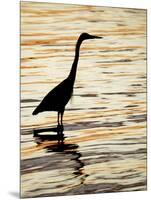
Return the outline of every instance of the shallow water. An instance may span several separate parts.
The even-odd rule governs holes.
[[[41,3],[22,2],[21,5],[21,193],[22,197],[30,197],[81,194],[108,192],[118,192],[125,191],[146,190],[146,10],[70,5]],[[53,112],[45,112],[33,117],[32,112],[47,93],[67,76],[70,70],[74,56],[74,52],[76,41],[82,32],[87,32],[94,35],[103,36],[103,40],[90,40],[84,41],[81,47],[80,57],[74,91],[71,101],[67,104],[64,116],[64,129],[63,136],[58,136],[55,128],[57,123],[57,113]]]

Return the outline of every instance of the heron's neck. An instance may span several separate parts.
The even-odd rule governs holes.
[[[77,68],[79,57],[80,46],[82,42],[81,38],[79,38],[76,45],[75,51],[75,55],[71,70],[69,76],[69,78],[73,81],[73,85],[75,80]]]

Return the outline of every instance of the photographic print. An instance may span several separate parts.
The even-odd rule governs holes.
[[[147,84],[146,19],[147,10],[143,9],[93,6],[40,2],[21,1],[20,5],[21,45],[20,77],[21,109],[21,124],[20,149],[21,153],[20,164],[20,170],[21,198],[42,197],[88,194],[115,192],[142,191],[147,189],[147,135],[146,131],[147,101]]]

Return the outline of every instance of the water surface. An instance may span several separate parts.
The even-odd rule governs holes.
[[[72,5],[44,3],[21,2],[21,193],[22,197],[31,197],[80,194],[107,192],[113,192],[146,190],[146,11],[137,9],[129,9]],[[103,36],[103,40],[88,40],[83,42],[81,49],[77,75],[74,90],[73,97],[66,107],[64,118],[64,135],[59,138],[55,129],[57,122],[57,113],[53,112],[45,112],[36,116],[32,116],[33,111],[43,98],[50,90],[67,77],[71,67],[74,56],[74,52],[76,41],[82,32],[87,32],[94,35]],[[37,134],[43,135],[39,138]]]

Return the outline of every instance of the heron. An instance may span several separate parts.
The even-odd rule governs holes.
[[[84,40],[93,39],[100,39],[104,38],[102,37],[91,35],[87,33],[81,33],[79,37],[76,44],[75,51],[75,55],[71,69],[69,74],[65,80],[64,80],[48,93],[43,99],[33,112],[33,113],[31,114],[36,115],[39,113],[47,111],[54,111],[58,112],[57,123],[58,121],[58,129],[60,126],[63,130],[63,117],[65,109],[65,107],[69,101],[73,93],[73,87],[75,82],[76,74],[78,63],[80,51],[80,47],[82,43]]]

